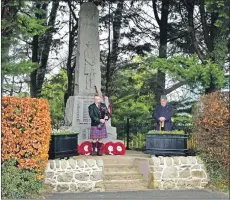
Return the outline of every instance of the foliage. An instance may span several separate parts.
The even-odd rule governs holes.
[[[113,103],[113,123],[117,123],[123,121],[125,121],[127,117],[134,119],[138,122],[142,122],[148,119],[152,118],[152,106],[156,104],[153,93],[151,91],[151,83],[150,81],[155,74],[155,70],[149,70],[149,72],[147,68],[145,70],[131,69],[125,69],[118,72],[115,77],[116,83],[114,83],[114,92],[112,97]]]
[[[51,135],[66,135],[77,134],[75,132],[67,130],[53,130]]]
[[[179,132],[179,130],[167,131],[158,131],[152,130],[147,133],[149,134],[176,134],[174,135],[179,134],[181,134],[179,135],[184,134],[184,131],[180,130]]]
[[[51,76],[50,80],[49,80],[44,83],[42,93],[43,98],[47,99],[49,103],[50,107],[51,116],[52,122],[52,127],[55,128],[59,128],[59,122],[64,119],[64,108],[65,110],[64,103],[64,96],[67,86],[67,75],[65,71],[63,70],[61,70],[59,74]]]
[[[228,0],[206,0],[205,3],[206,3],[206,7],[209,12],[218,14],[218,17],[215,23],[216,26],[219,27],[226,29],[223,31],[229,32],[229,26],[227,26],[229,22],[230,18],[230,5]]]
[[[37,35],[41,35],[44,34],[47,29],[49,29],[49,27],[44,25],[46,24],[46,19],[38,19],[37,17],[33,16],[28,16],[24,14],[19,13],[17,16],[18,24],[18,26],[20,30],[24,36],[25,37],[33,36]],[[37,12],[39,12],[38,10]]]
[[[226,177],[229,177],[229,172],[230,171],[226,170],[226,166],[223,166],[219,164],[218,160],[209,156],[206,155],[208,154],[204,154],[200,153],[200,155],[202,159],[205,163],[206,168],[210,178],[210,182],[208,186],[210,188],[216,190],[218,189],[220,191],[229,193],[229,179]]]
[[[1,75],[2,73],[2,85],[3,93],[8,92],[10,88],[13,92],[11,93],[20,92],[22,89],[15,90],[21,82],[25,83],[27,78],[21,75],[26,75],[30,73],[38,68],[38,64],[30,60],[31,53],[28,48],[32,41],[32,36],[37,35],[43,35],[47,28],[45,20],[36,19],[35,13],[39,12],[39,9],[35,9],[32,2],[21,0],[19,1],[12,0],[8,1],[4,1],[2,7],[2,22],[1,26],[2,38],[1,60],[2,68]],[[11,84],[12,79],[17,79],[17,81],[13,81]],[[22,86],[19,87],[22,88]]]
[[[35,70],[38,66],[38,64],[36,63],[31,62],[33,61],[28,61],[24,60],[18,63],[15,63],[15,61],[10,62],[5,64],[3,69],[6,76],[7,75],[12,75],[16,76],[22,74],[28,74]]]
[[[190,124],[192,122],[192,118],[191,117],[181,116],[175,116],[177,117],[172,117],[172,121],[175,123]]]
[[[227,81],[224,75],[224,70],[222,69],[217,65],[208,60],[207,59],[207,64],[203,64],[201,63],[196,55],[194,55],[189,57],[181,56],[175,56],[167,59],[163,58],[152,57],[142,58],[138,58],[138,62],[140,63],[140,67],[145,68],[147,64],[148,65],[155,69],[161,69],[161,71],[166,72],[172,77],[176,77],[178,81],[187,81],[188,84],[194,84],[201,83],[201,85],[205,88],[209,87],[210,85],[211,79],[214,79],[214,84],[215,84],[217,88],[221,88],[225,86],[226,81]]]
[[[17,167],[17,165],[16,160],[12,159],[3,162],[2,166],[1,167],[2,181],[2,185],[1,190],[2,198],[12,199],[27,198],[31,197],[33,195],[37,194],[42,189],[43,185],[43,181],[38,179],[38,173],[33,170],[21,169]]]
[[[142,149],[142,151],[145,147],[146,139],[145,134],[139,133],[137,135],[133,137],[131,141],[129,143],[129,147],[132,149]]]
[[[229,92],[223,92],[217,91],[219,92],[212,93],[208,95],[205,95],[200,98],[200,102],[195,106],[193,120],[195,125],[194,132],[194,136],[196,140],[196,145],[198,152],[204,156],[211,159],[206,159],[208,164],[212,165],[213,163],[220,168],[220,172],[222,173],[222,177],[226,177],[224,174],[228,173],[229,159],[228,160],[229,146],[229,126],[230,120],[229,105],[230,101]]]
[[[49,106],[47,101],[43,99],[28,98],[6,97],[2,97],[2,133],[1,137],[2,147],[2,161],[6,161],[12,158],[16,159],[19,168],[28,169],[33,169],[41,174],[41,179],[48,162],[48,155],[50,138],[51,128],[50,123],[50,119]]]

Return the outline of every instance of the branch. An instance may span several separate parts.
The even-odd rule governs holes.
[[[193,19],[194,6],[193,2],[188,2],[191,0],[188,0],[186,5],[188,13],[188,19],[189,33],[192,41],[190,42],[192,43],[195,50],[198,55],[199,59],[203,62],[201,63],[205,63],[205,60],[204,55],[201,50],[200,50],[196,39],[194,26]]]
[[[210,50],[211,46],[210,48],[210,41],[208,33],[208,29],[206,20],[204,4],[205,4],[204,1],[205,0],[200,0],[200,14],[202,25],[204,35],[204,39],[208,49]]]
[[[77,23],[78,21],[78,19],[75,14],[71,6],[71,0],[68,0],[68,5],[71,12],[71,13],[76,21]]]
[[[185,31],[187,30],[182,30],[181,33],[180,33],[176,36],[168,39],[167,42],[171,42],[175,41],[184,37],[189,33]],[[194,31],[199,30],[199,29],[201,25],[199,27],[198,25],[195,29],[194,27]]]
[[[155,17],[158,24],[160,27],[161,21],[158,15],[156,4],[156,0],[152,0],[153,8]]]
[[[166,95],[177,89],[182,86],[188,83],[187,81],[181,81],[177,83],[169,88],[165,90],[165,93]]]

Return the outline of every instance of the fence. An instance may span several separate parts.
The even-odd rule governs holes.
[[[156,123],[152,120],[146,120],[149,122],[145,123],[139,123],[136,121],[132,119],[127,118],[127,121],[122,123],[116,124],[113,125],[117,128],[118,138],[119,140],[123,140],[126,145],[127,150],[128,149],[143,150],[145,149],[145,137],[147,133],[151,130],[156,130]],[[193,127],[191,123],[185,122],[176,122],[178,123],[173,123],[172,131],[173,130],[177,130],[181,131],[182,130],[187,134],[189,135],[187,146],[189,148],[195,148],[195,140],[193,136],[192,135],[192,129]]]

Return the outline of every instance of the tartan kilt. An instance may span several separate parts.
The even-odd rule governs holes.
[[[90,139],[98,139],[107,138],[107,130],[105,125],[102,129],[98,129],[97,126],[91,126],[90,131]]]

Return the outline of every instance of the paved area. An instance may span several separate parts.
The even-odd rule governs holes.
[[[105,192],[79,193],[70,193],[66,194],[62,193],[63,194],[57,193],[46,196],[47,200],[80,200],[113,200],[117,199],[128,200],[182,200],[206,200],[210,199],[212,200],[229,199],[228,195],[222,193],[214,192],[207,190],[194,190],[164,191],[154,190],[150,190],[148,191],[124,192]]]

